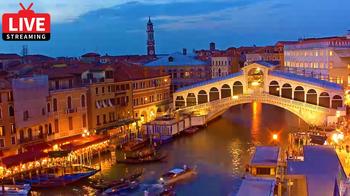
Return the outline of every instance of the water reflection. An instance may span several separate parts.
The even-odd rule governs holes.
[[[102,171],[99,175],[104,178],[109,179],[118,179],[141,168],[145,170],[142,182],[146,184],[150,184],[155,183],[159,176],[174,167],[181,167],[185,164],[189,166],[197,167],[198,175],[195,180],[179,185],[176,189],[177,195],[228,195],[229,193],[237,191],[241,181],[241,177],[244,173],[245,165],[249,162],[250,156],[253,150],[254,144],[270,144],[271,137],[270,132],[274,130],[281,131],[279,136],[280,140],[280,144],[286,143],[291,126],[298,124],[298,119],[295,115],[280,108],[269,105],[265,105],[258,103],[254,103],[234,107],[229,109],[223,116],[209,123],[208,127],[191,136],[178,138],[173,142],[163,146],[161,150],[168,153],[168,158],[166,162],[139,166],[133,166],[114,163],[116,158],[112,158],[109,154],[102,156]],[[96,191],[89,187],[88,182],[86,181],[71,186],[58,189],[44,190],[38,191],[36,195],[47,195],[51,196],[58,195],[95,195]],[[134,195],[143,195],[141,191]]]
[[[262,104],[258,102],[254,101],[252,104],[252,114],[251,129],[251,133],[252,141],[254,145],[258,145],[261,144],[259,136],[259,134],[261,127],[261,112]]]

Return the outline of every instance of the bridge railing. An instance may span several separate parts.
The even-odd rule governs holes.
[[[327,108],[305,102],[301,102],[296,100],[285,98],[278,96],[271,95],[267,93],[258,93],[254,94],[242,94],[231,97],[224,98],[213,101],[188,107],[181,108],[176,111],[182,112],[185,111],[203,110],[207,109],[208,110],[209,108],[216,107],[216,108],[226,106],[233,105],[255,101],[261,102],[274,103],[275,101],[276,105],[287,105],[290,107],[296,107],[294,108],[301,107],[306,108],[313,111],[331,113],[335,113],[336,109]]]

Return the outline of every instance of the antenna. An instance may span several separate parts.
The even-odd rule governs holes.
[[[19,3],[21,8],[24,10],[30,10],[32,8],[33,4],[33,2],[29,5],[28,9],[27,7],[26,9],[22,3]]]

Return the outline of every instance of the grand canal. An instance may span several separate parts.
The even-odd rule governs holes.
[[[244,173],[244,169],[250,158],[254,145],[268,145],[272,144],[271,136],[274,132],[279,134],[279,139],[278,143],[283,146],[286,146],[289,132],[294,130],[299,126],[306,126],[303,122],[299,120],[297,116],[281,108],[269,105],[263,105],[259,103],[253,103],[234,107],[229,109],[224,115],[208,124],[208,126],[192,136],[180,137],[174,141],[163,146],[161,150],[169,154],[167,162],[138,166],[126,166],[122,164],[114,164],[114,160],[108,155],[104,156],[102,162],[102,170],[101,174],[103,178],[114,179],[122,177],[126,173],[130,173],[140,168],[145,168],[145,173],[142,180],[146,184],[152,184],[163,173],[173,167],[181,167],[185,164],[197,168],[198,176],[193,180],[176,187],[176,191],[177,195],[227,195],[238,190],[241,181],[241,177]],[[88,186],[88,182],[82,182],[73,186],[58,189],[46,190],[34,193],[34,195],[96,195],[95,190]],[[133,195],[143,195],[140,192]]]

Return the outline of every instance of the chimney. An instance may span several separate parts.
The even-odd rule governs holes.
[[[187,49],[185,48],[183,48],[183,55],[187,55]]]

